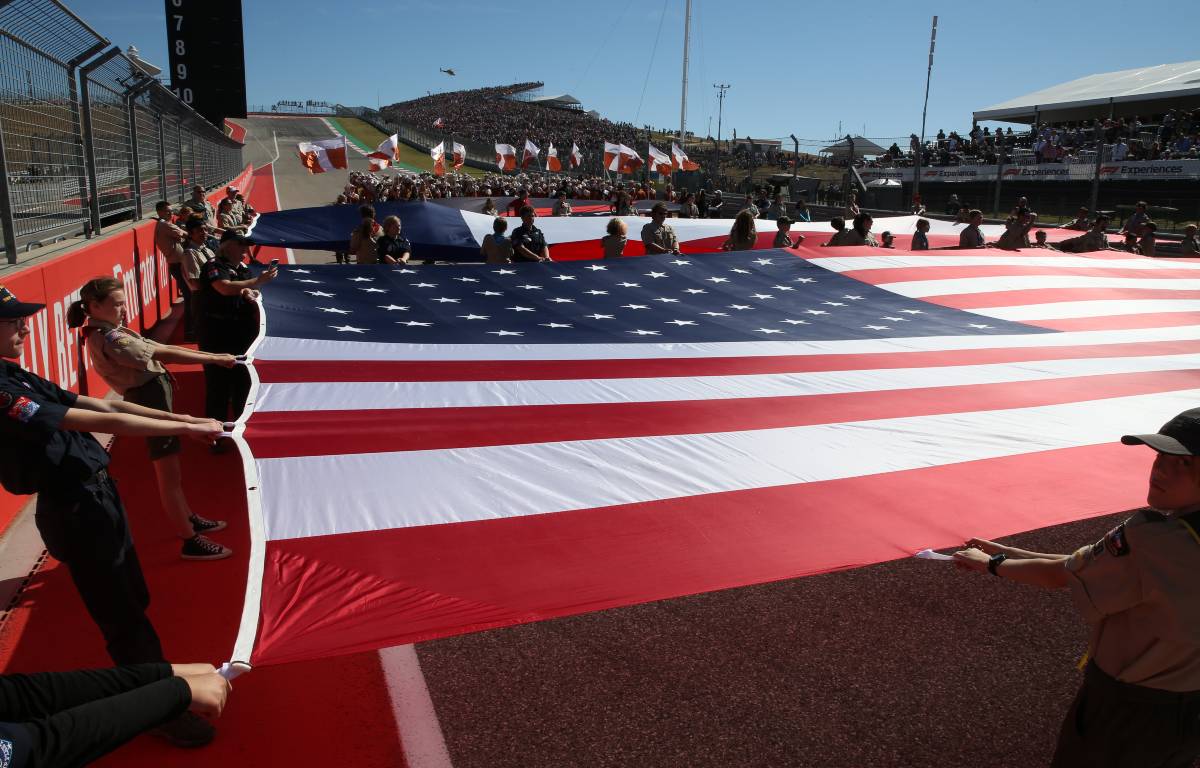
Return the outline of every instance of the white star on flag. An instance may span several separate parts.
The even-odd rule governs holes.
[[[396,323],[408,326],[430,326],[433,324],[428,322],[412,321],[399,321]]]
[[[468,320],[485,320],[490,319],[490,316],[479,315],[472,314],[460,315],[456,317]]]
[[[907,309],[903,309],[905,310],[900,310],[900,312],[908,314],[924,314],[924,310]]]
[[[461,282],[479,282],[479,280],[475,278],[465,277],[455,277],[454,280]]]
[[[436,287],[438,284],[426,283],[423,282],[421,283],[410,284],[411,287],[423,288],[427,288]]]
[[[750,310],[754,308],[750,305],[743,305],[733,304],[728,306],[728,308],[739,310]]]
[[[663,273],[654,271],[647,273],[643,273],[647,276],[654,278],[663,278],[667,277],[667,273]]]
[[[628,333],[639,335],[661,335],[659,331],[655,331],[643,330],[640,329],[628,331]]]
[[[704,289],[696,289],[692,288],[690,289],[684,289],[683,292],[695,295],[696,294],[703,294],[708,292]]]
[[[733,268],[728,271],[735,273],[742,274],[751,274],[749,270],[746,270],[738,268]]]
[[[606,271],[608,267],[601,265],[590,265],[586,268],[592,271]]]
[[[805,313],[813,315],[827,315],[828,311],[808,309],[810,310],[805,310]]]
[[[311,284],[320,284],[322,281],[307,279],[301,279],[296,282]]]
[[[440,297],[432,300],[439,303],[459,303],[461,300],[454,298]]]
[[[887,330],[891,329],[887,326],[867,325],[862,328],[873,330]]]
[[[773,285],[772,287],[782,291],[792,291],[796,290],[793,287],[781,285]]]
[[[784,319],[779,322],[795,325],[809,324],[809,322],[804,320],[794,319]]]
[[[489,296],[502,296],[504,293],[495,291],[490,291],[484,290],[486,291],[480,291],[474,292],[478,295]]]
[[[825,301],[821,304],[835,307],[846,306],[846,304],[842,302]]]
[[[500,269],[502,270],[497,270],[493,271],[494,274],[505,275],[516,274],[515,270]]]
[[[559,323],[553,322],[548,323],[544,323],[538,324],[545,327],[554,328],[570,328],[574,326],[571,324]]]
[[[772,299],[776,298],[772,295],[757,293],[756,294],[752,294],[751,298],[762,299]]]
[[[707,280],[716,283],[725,283],[730,281],[726,278],[717,277],[713,277],[707,278]]]
[[[410,307],[391,304],[389,305],[377,305],[382,309],[389,311],[399,310],[400,311],[408,311]]]
[[[640,287],[640,284],[627,282],[617,283],[621,287],[633,288]]]
[[[359,277],[349,278],[350,281],[359,282],[373,282],[375,278],[371,278],[358,276]]]
[[[528,284],[518,286],[517,287],[530,290],[539,290],[543,287],[539,285]]]
[[[318,309],[324,312],[342,314],[350,314],[352,311],[338,308],[318,307]]]
[[[779,333],[783,333],[783,331],[778,329],[759,328],[754,330],[764,333],[768,334]]]
[[[601,314],[594,314],[585,316],[592,319],[613,319],[614,317],[613,315]]]
[[[697,325],[697,323],[693,321],[681,320],[674,320],[666,322],[669,324],[673,324],[678,326],[682,326]]]
[[[529,312],[536,311],[532,308],[525,307],[519,306],[515,306],[506,308],[513,311],[522,312]]]
[[[294,274],[309,274],[312,272],[309,270],[297,268],[288,270]]]
[[[753,263],[760,265],[769,265],[773,264],[773,260],[764,258],[761,258],[753,261]]]
[[[725,317],[729,316],[728,313],[718,312],[714,312],[710,311],[701,313],[702,315],[711,316],[718,317],[716,316]]]
[[[494,335],[503,336],[519,336],[523,335],[523,332],[518,332],[503,330],[496,331],[488,331],[487,333]]]
[[[863,296],[853,295],[845,295],[841,297],[849,300],[863,300]]]
[[[319,291],[304,291],[311,295],[319,297],[334,297],[336,294]]]
[[[368,329],[355,327],[348,325],[343,326],[328,326],[340,332],[346,332],[363,333]]]
[[[590,290],[583,292],[590,295],[607,295],[609,292],[601,290],[596,290],[592,289],[594,290]]]
[[[674,265],[690,265],[692,262],[685,260],[677,260],[679,259],[668,262]]]
[[[557,275],[552,277],[552,279],[556,279],[562,281],[569,281],[577,279],[573,276],[563,275]]]
[[[622,305],[621,304],[622,308],[637,309],[646,309],[650,308],[646,305],[630,304],[628,305]]]
[[[658,297],[653,300],[665,303],[678,303],[679,301],[678,299],[662,297]]]
[[[384,293],[388,292],[384,289],[377,288],[371,287],[366,288],[359,289],[365,292],[376,293]]]
[[[553,303],[574,303],[573,299],[564,298],[560,297],[556,297],[549,300]]]

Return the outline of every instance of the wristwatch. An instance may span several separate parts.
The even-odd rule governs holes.
[[[998,576],[997,567],[1009,558],[1005,553],[998,553],[993,555],[989,558],[987,568],[990,573],[995,576]]]

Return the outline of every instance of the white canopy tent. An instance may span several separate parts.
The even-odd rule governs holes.
[[[846,157],[850,152],[850,143],[853,142],[853,153],[855,158],[860,158],[866,156],[877,156],[885,154],[886,150],[870,140],[859,136],[844,139],[824,148],[819,152],[830,154],[838,158]]]
[[[1155,114],[1196,101],[1200,94],[1200,60],[1091,75],[1050,87],[973,112],[974,121],[999,121],[1031,124],[1035,119],[1052,122],[1089,119],[1099,116],[1107,116],[1110,110],[1114,116]]]

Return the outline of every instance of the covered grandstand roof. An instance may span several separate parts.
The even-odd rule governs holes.
[[[568,94],[559,94],[551,96],[539,96],[526,99],[528,103],[538,104],[546,106],[565,108],[581,108],[581,104],[578,99]]]
[[[1160,112],[1200,98],[1200,60],[1091,75],[1053,86],[974,112],[975,121],[986,120],[1031,123],[1036,112],[1048,121],[1088,119],[1103,109],[1105,116],[1110,105],[1116,115]]]
[[[853,141],[853,151],[855,157],[883,155],[887,151],[874,142],[861,136],[854,136]],[[837,157],[845,157],[850,151],[850,139],[846,138],[820,150],[821,153],[827,153]]]

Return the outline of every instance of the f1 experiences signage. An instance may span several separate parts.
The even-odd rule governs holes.
[[[1200,179],[1200,160],[1187,160],[1105,163],[1100,166],[1100,180],[1177,180]],[[1096,167],[1091,164],[1062,164],[1052,163],[1033,165],[1007,165],[1002,168],[1003,181],[1016,180],[1091,181]],[[988,182],[995,181],[998,165],[952,166],[921,169],[921,182]],[[865,181],[877,179],[895,179],[906,182],[913,181],[914,168],[890,169],[866,168],[859,171]]]

